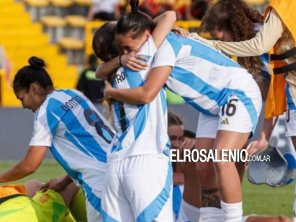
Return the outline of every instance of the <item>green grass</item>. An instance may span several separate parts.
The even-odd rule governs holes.
[[[243,184],[244,198],[244,215],[255,214],[278,215],[285,215],[291,218],[292,214],[292,209],[294,196],[294,192],[295,182],[287,186],[283,187],[272,188],[268,186],[264,185],[254,185],[249,183],[246,177]]]
[[[243,184],[244,196],[244,214],[247,215],[251,214],[270,215],[285,215],[291,217],[292,213],[292,209],[294,194],[294,189],[295,183],[289,185],[284,187],[277,188],[273,188],[263,185],[253,185],[248,182],[246,177]],[[23,179],[12,182],[15,183],[22,183],[27,181],[33,178],[45,182],[52,178],[65,174],[64,170],[60,167],[56,161],[52,160],[47,160],[42,163],[40,168],[33,174]],[[8,169],[13,166],[15,162],[10,161],[6,162],[0,162],[0,173]]]
[[[31,179],[35,179],[39,180],[43,182],[47,182],[50,179],[54,178],[58,176],[65,175],[65,172],[61,166],[54,160],[45,160],[41,165],[37,171],[29,176],[25,178],[12,182],[13,183],[22,183],[27,181]],[[3,162],[4,161],[0,162],[0,172],[6,171],[7,170],[14,166],[14,164],[17,162],[13,161],[7,161]]]

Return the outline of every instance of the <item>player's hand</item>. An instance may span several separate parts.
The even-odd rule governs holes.
[[[190,150],[195,147],[195,143],[196,143],[195,139],[191,139],[191,138],[184,137],[183,140],[180,145],[179,149],[182,150],[186,149],[190,149]]]
[[[56,190],[54,191],[59,191],[63,189],[66,185],[64,182],[57,178],[55,178],[48,181],[48,182],[41,186],[40,190],[45,191],[47,191],[49,189]]]
[[[262,151],[267,148],[268,144],[268,141],[263,139],[258,139],[260,140],[256,140],[252,142],[248,145],[247,150],[249,155],[252,155],[258,152]]]
[[[139,55],[134,52],[130,52],[132,53],[122,55],[121,58],[121,62],[124,67],[128,67],[130,69],[135,71],[139,71],[147,69],[148,65],[147,64],[147,60],[145,56]]]
[[[178,35],[180,35],[184,37],[187,37],[191,34],[186,30],[177,26],[175,26],[174,28],[173,26],[172,32],[173,32]]]

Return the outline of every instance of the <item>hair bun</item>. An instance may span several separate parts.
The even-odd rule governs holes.
[[[131,11],[133,12],[137,12],[138,10],[139,4],[139,0],[130,0],[130,2],[129,2],[131,7]]]
[[[41,59],[37,57],[33,56],[31,57],[30,57],[28,61],[30,65],[31,66],[35,68],[41,68],[45,66],[45,64],[44,60]]]

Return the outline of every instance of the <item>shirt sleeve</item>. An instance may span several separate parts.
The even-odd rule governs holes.
[[[237,56],[241,57],[250,56],[257,56],[269,51],[273,47],[277,41],[282,35],[283,30],[283,25],[279,17],[275,11],[271,10],[267,16],[264,23],[259,31],[254,38],[245,41],[235,42],[212,41],[204,39],[196,34],[191,37],[199,39],[207,44],[211,45],[225,53],[232,56]]]
[[[38,113],[37,117],[35,117],[32,136],[29,146],[44,146],[51,147],[53,138],[53,136],[51,132],[50,127],[47,120],[46,115],[42,115],[41,113]],[[53,123],[50,124],[53,125]]]
[[[156,53],[154,59],[152,63],[151,68],[154,68],[164,66],[169,66],[173,67],[176,62],[177,59],[176,52],[175,53],[172,46],[166,39],[159,48]]]

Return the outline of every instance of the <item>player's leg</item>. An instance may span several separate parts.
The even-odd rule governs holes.
[[[122,170],[123,161],[109,161],[106,173],[105,182],[102,193],[101,197],[102,203],[102,213],[103,221],[129,221],[134,222],[134,216],[132,211],[132,207],[130,205],[128,201],[128,196],[125,195],[123,187],[122,182],[120,178],[122,174]]]
[[[236,91],[229,99],[227,103],[220,109],[219,113],[220,119],[218,125],[218,130],[214,148],[218,150],[217,151],[220,160],[222,160],[222,154],[226,151],[236,153],[244,147],[248,139],[251,132],[255,130],[258,120],[262,105],[262,101],[258,86],[254,83],[250,84],[247,92]],[[223,161],[214,163],[217,175],[221,197],[221,205],[225,222],[241,222],[243,213],[242,206],[242,191],[240,177],[234,162],[228,162]],[[234,160],[229,161],[238,161],[239,157]]]
[[[211,160],[210,162],[198,162],[196,167],[198,176],[200,181],[201,193],[201,207],[213,207],[220,208],[220,197],[217,180],[216,173],[214,168],[214,164]],[[197,130],[196,135],[196,148],[201,151],[203,149],[208,150],[213,149],[216,136],[218,123],[219,119],[218,117],[213,117],[205,115],[201,113],[199,115]]]
[[[132,209],[135,221],[141,221],[148,222],[155,221],[162,222],[169,221],[167,222],[173,221],[172,196],[172,169],[171,164],[169,161],[169,157],[163,154],[157,155],[140,155],[131,157],[123,161],[123,172],[122,177],[124,193],[126,196]],[[131,221],[130,219],[122,221]]]
[[[291,219],[285,216],[264,216],[253,215],[249,216],[243,218],[245,219],[241,222],[292,222]]]
[[[76,221],[80,221],[84,222],[87,221],[86,204],[86,202],[83,190],[81,189],[79,189],[77,193],[74,196],[72,200],[69,208],[73,216],[76,220]]]

